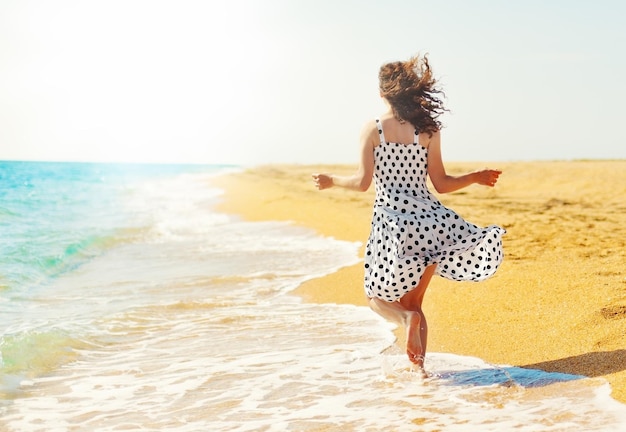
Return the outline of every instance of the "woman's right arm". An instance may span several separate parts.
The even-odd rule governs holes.
[[[320,190],[328,189],[335,186],[358,191],[367,191],[372,181],[374,166],[374,147],[378,142],[378,130],[374,122],[365,125],[361,133],[360,142],[360,162],[359,167],[355,174],[348,176],[342,176],[326,173],[316,173],[312,175],[316,187]]]

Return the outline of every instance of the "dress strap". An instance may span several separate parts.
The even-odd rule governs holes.
[[[419,138],[419,131],[416,129],[415,128],[414,135],[414,142],[412,143],[417,144],[418,144]]]
[[[376,125],[378,129],[380,142],[381,144],[385,144],[386,141],[384,135],[382,127],[382,123],[381,123],[380,119],[376,118]]]

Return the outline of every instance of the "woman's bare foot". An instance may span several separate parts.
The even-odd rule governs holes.
[[[418,312],[411,312],[407,319],[406,327],[407,331],[406,342],[406,351],[410,361],[421,368],[423,368],[424,359],[420,337],[420,329],[421,317]]]

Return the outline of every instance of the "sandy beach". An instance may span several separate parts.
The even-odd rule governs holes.
[[[452,194],[438,195],[441,201],[477,225],[499,224],[508,230],[504,240],[505,260],[495,276],[483,283],[454,282],[435,277],[426,294],[424,308],[430,328],[428,351],[480,357],[488,362],[603,378],[610,382],[615,399],[626,404],[626,161],[558,161],[554,162],[446,163],[448,173],[455,174],[485,167],[500,168],[503,173],[495,189],[473,186]],[[276,165],[257,167],[215,178],[213,184],[225,191],[217,210],[238,215],[247,220],[279,220],[310,227],[322,235],[365,244],[369,231],[374,189],[361,193],[337,189],[317,191],[311,182],[311,172],[351,173],[356,167],[345,165]],[[362,284],[363,274],[361,263],[321,278],[310,280],[295,292],[310,302],[365,304]],[[403,332],[397,331],[398,343],[403,343]]]

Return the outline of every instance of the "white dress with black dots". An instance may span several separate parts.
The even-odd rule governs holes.
[[[381,144],[375,148],[375,162],[374,177],[376,194],[370,235],[366,246],[365,263],[365,290],[368,297],[375,297],[388,301],[396,301],[418,284],[427,265],[437,264],[436,274],[449,279],[459,281],[481,281],[493,275],[503,260],[502,235],[507,231],[496,225],[480,228],[466,221],[455,212],[441,204],[427,187],[427,149],[418,144],[418,135],[416,131],[413,145],[390,143],[385,141],[381,122],[376,119]]]

